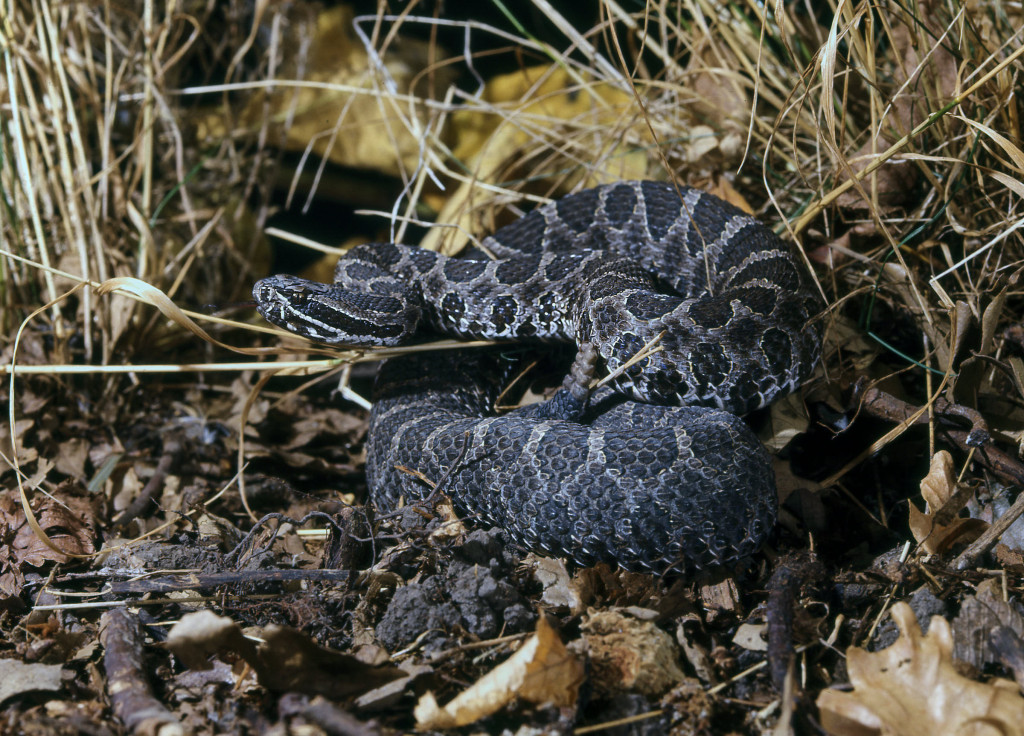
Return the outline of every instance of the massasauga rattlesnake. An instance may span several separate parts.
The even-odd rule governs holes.
[[[525,546],[588,563],[604,559],[627,568],[661,571],[728,564],[755,551],[774,522],[777,503],[769,457],[739,417],[795,389],[814,367],[820,353],[819,300],[787,246],[757,220],[711,195],[695,189],[647,181],[618,183],[576,193],[536,209],[482,241],[483,251],[461,259],[394,244],[358,246],[339,261],[334,285],[278,275],[258,282],[253,291],[260,313],[270,322],[322,343],[354,345],[397,345],[425,332],[470,338],[527,341],[574,341],[580,350],[564,387],[551,400],[495,416],[494,402],[516,368],[508,350],[427,352],[388,361],[379,374],[370,422],[367,473],[373,499],[385,509],[429,495],[429,487],[395,466],[416,469],[443,487],[461,512],[502,527]],[[612,391],[588,393],[593,373],[613,374]]]

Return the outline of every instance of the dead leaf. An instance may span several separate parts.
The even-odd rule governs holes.
[[[500,169],[526,145],[544,135],[554,136],[561,127],[609,125],[620,121],[634,105],[632,94],[578,71],[571,73],[563,66],[557,64],[530,67],[494,77],[488,81],[481,95],[486,108],[454,112],[451,117],[453,135],[458,144],[452,153],[455,159],[479,165],[470,167],[482,180],[489,180],[488,175]],[[622,156],[608,155],[620,169],[608,175],[621,179],[641,178],[647,171],[647,157],[624,146],[615,152]],[[584,185],[591,186],[611,179],[600,181],[585,181]]]
[[[258,647],[258,660],[254,665],[260,684],[276,692],[297,692],[322,695],[329,698],[343,698],[361,694],[381,686],[393,680],[407,676],[406,672],[391,665],[369,665],[352,656],[340,653],[320,646],[303,633],[284,626],[270,625],[262,630],[263,643]]]
[[[772,463],[779,503],[798,504],[790,509],[812,531],[818,531],[824,528],[825,513],[822,502],[817,496],[822,490],[821,483],[801,477],[794,473],[790,462],[773,455]]]
[[[382,98],[382,86],[391,87],[390,95],[415,94],[414,82],[427,83],[422,71],[431,60],[430,44],[406,37],[401,43],[391,44],[381,60],[371,60],[353,29],[353,11],[350,5],[338,5],[302,19],[297,13],[290,25],[291,33],[285,44],[295,46],[287,56],[294,66],[278,69],[279,79],[300,78],[308,85],[298,86],[286,84],[256,92],[238,118],[213,113],[199,123],[199,138],[218,140],[231,134],[229,130],[247,129],[254,132],[268,124],[270,139],[281,141],[285,149],[300,152],[311,151],[340,165],[370,169],[392,175],[415,169],[422,154],[420,138],[429,127],[429,121],[408,121],[409,107],[395,107],[389,95]],[[441,90],[447,86],[452,74],[451,68],[434,66],[429,77]],[[305,55],[299,49],[309,45]]]
[[[85,466],[89,453],[89,444],[84,438],[73,438],[60,443],[58,455],[55,462],[57,471],[74,479],[81,480],[85,478]]]
[[[334,698],[343,698],[364,693],[400,677],[406,676],[405,672],[393,666],[375,666],[366,664],[354,657],[321,647],[303,633],[278,625],[264,627],[259,642],[244,635],[240,627],[230,619],[207,611],[201,611],[184,616],[172,629],[165,645],[190,668],[203,670],[211,667],[210,658],[225,651],[241,658],[253,668],[261,685],[275,692],[292,691]]]
[[[583,666],[577,658],[567,650],[550,624],[541,615],[535,634],[526,641],[514,655],[484,676],[441,709],[432,693],[428,692],[419,700],[414,712],[418,730],[444,729],[467,725],[496,712],[518,697],[529,702],[565,707],[575,704],[579,685],[583,682]]]
[[[467,530],[464,522],[459,516],[451,502],[446,496],[442,496],[440,500],[432,506],[433,515],[440,523],[429,533],[429,539],[436,545],[440,547],[465,537]]]
[[[24,441],[25,433],[35,425],[34,419],[19,419],[16,423],[16,432],[12,446],[10,426],[7,422],[0,422],[0,473],[4,473],[14,468],[6,459],[14,459],[16,445],[17,449],[17,460],[19,465],[23,467],[34,461],[38,458],[38,451],[33,447],[26,447]]]
[[[579,615],[583,610],[583,601],[577,586],[569,574],[563,560],[550,558],[535,557],[532,564],[534,577],[542,587],[542,600],[544,604],[553,608],[564,608],[569,610],[572,615]]]
[[[0,538],[7,542],[0,546],[0,595],[7,596],[18,595],[24,582],[23,567],[28,566],[39,568],[50,562],[66,562],[70,558],[53,550],[40,539],[28,524],[20,503],[14,495],[2,495],[0,499]],[[52,498],[45,498],[36,504],[35,513],[39,525],[57,547],[73,555],[89,555],[95,550],[92,540],[95,535],[92,511],[83,499],[63,493],[59,487]]]
[[[991,642],[991,632],[1001,626],[1012,630],[1018,637],[1024,633],[1024,614],[1018,605],[1003,599],[1000,579],[990,578],[979,584],[976,594],[965,599],[952,625],[955,643],[954,654],[956,659],[971,665],[980,671],[989,663],[998,663],[1000,660]]]
[[[25,693],[42,691],[51,692],[56,692],[62,689],[61,676],[62,665],[32,664],[25,664],[15,658],[0,659],[0,705],[9,698]]]
[[[971,518],[955,518],[949,523],[941,522],[946,516],[960,510],[946,508],[947,504],[958,493],[952,456],[943,450],[935,453],[932,458],[929,473],[921,482],[921,494],[926,502],[926,511],[922,512],[911,502],[909,509],[909,526],[917,542],[930,554],[940,554],[948,550],[956,543],[969,543],[978,537],[988,526],[984,521]]]
[[[190,669],[203,671],[212,668],[210,658],[222,651],[229,651],[248,661],[255,659],[255,642],[245,637],[240,627],[228,617],[220,616],[208,611],[200,611],[184,615],[170,630],[165,645],[184,665]]]
[[[713,43],[709,41],[692,54],[686,70],[690,80],[687,86],[694,91],[693,109],[701,116],[715,121],[724,129],[736,134],[745,135],[751,112],[752,92],[749,88],[749,81],[735,71],[742,67],[733,52],[724,44]]]
[[[981,323],[982,330],[979,351],[982,355],[993,355],[995,351],[995,337],[999,326],[999,322],[1003,315],[1009,289],[1006,287],[994,296],[983,312]]]
[[[688,663],[692,666],[699,679],[706,683],[715,683],[719,680],[716,675],[716,665],[707,646],[703,643],[703,638],[700,634],[701,619],[695,612],[678,617],[676,631],[676,638]],[[666,698],[672,697],[670,693]]]
[[[287,450],[295,450],[312,445],[314,440],[322,444],[332,442],[351,441],[365,428],[365,420],[356,416],[350,411],[343,411],[329,407],[316,411],[313,415],[303,417],[291,422],[291,437],[280,446]]]
[[[524,161],[524,153],[545,140],[565,140],[570,130],[606,130],[622,126],[636,106],[632,95],[606,83],[576,72],[571,74],[564,67],[554,65],[532,67],[495,77],[488,82],[481,96],[483,104],[480,109],[457,111],[450,116],[451,135],[458,143],[452,154],[474,175],[451,194],[435,219],[452,226],[431,229],[421,243],[424,248],[438,250],[447,255],[458,253],[468,242],[468,234],[493,230],[493,224],[482,219],[492,208],[480,209],[476,204],[487,204],[492,199],[474,201],[475,182],[501,180],[504,169]],[[592,186],[619,180],[648,178],[648,155],[634,140],[606,134],[607,147],[587,153],[602,160],[600,172],[586,167],[578,177],[566,179],[561,189],[563,193],[574,186]],[[546,166],[555,171],[563,170],[568,162],[556,158]],[[645,130],[640,135],[645,144],[651,142]]]
[[[856,322],[841,315],[835,315],[834,319],[830,319],[829,328],[826,332],[826,343],[824,349],[827,354],[836,354],[841,355],[845,365],[849,366],[851,373],[867,373],[878,364],[878,357],[881,352],[879,344],[866,336],[864,331]]]
[[[798,394],[791,394],[773,403],[770,408],[771,420],[760,438],[770,449],[777,452],[785,447],[798,435],[806,432],[810,424],[810,420],[803,400]]]
[[[867,180],[862,182],[861,186],[869,198],[874,197],[879,207],[884,210],[902,204],[913,189],[919,173],[913,160],[890,160],[870,175]],[[889,140],[883,139],[867,142],[849,158],[850,171],[858,173],[869,165],[890,146]],[[860,189],[854,187],[839,196],[837,204],[842,208],[848,210],[862,210],[868,208],[868,203],[862,195]],[[844,171],[843,179],[847,178]]]
[[[952,456],[946,451],[939,451],[933,456],[928,474],[921,482],[920,487],[922,496],[931,510],[935,511],[942,507],[956,492],[956,483]]]
[[[739,626],[732,640],[737,645],[749,651],[755,651],[762,652],[767,651],[768,646],[767,641],[767,624],[756,624],[744,623]]]
[[[422,665],[406,661],[399,666],[406,675],[360,695],[355,702],[356,708],[363,712],[373,712],[388,711],[399,706],[400,701],[404,699],[407,691],[414,686],[418,680],[423,679],[435,674],[434,666]]]
[[[1000,734],[1004,736],[1024,735],[1024,702],[1015,683],[1001,678],[983,684],[961,676],[955,669],[952,656],[953,642],[949,623],[940,616],[932,617],[928,635],[923,635],[911,608],[906,603],[897,603],[890,614],[902,633],[891,647],[874,654],[853,646],[847,650],[847,668],[854,692],[825,691],[817,699],[822,725],[832,736],[949,736],[964,734]]]
[[[18,404],[21,414],[28,416],[32,416],[40,413],[50,402],[53,396],[44,394],[38,394],[30,388],[23,385],[18,389]]]
[[[745,197],[734,185],[729,179],[720,176],[715,178],[709,186],[705,187],[708,192],[733,205],[744,212],[752,215],[755,214],[752,207]],[[705,126],[696,126],[699,128]]]
[[[144,484],[138,476],[133,467],[127,467],[121,472],[111,473],[105,484],[105,492],[111,500],[112,507],[119,512],[130,506],[133,501],[141,494]]]

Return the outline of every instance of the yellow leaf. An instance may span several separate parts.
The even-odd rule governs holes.
[[[956,485],[952,456],[947,452],[940,449],[932,458],[928,475],[921,482],[920,487],[922,497],[926,502],[931,513],[938,511],[955,493]]]
[[[451,117],[451,138],[459,142],[452,154],[473,176],[452,193],[435,220],[454,226],[432,229],[421,243],[423,247],[451,255],[460,251],[467,243],[467,234],[493,230],[492,223],[482,222],[482,210],[473,206],[477,183],[501,181],[509,168],[528,160],[530,152],[551,147],[561,148],[565,139],[575,131],[577,136],[592,132],[597,149],[588,152],[588,161],[602,161],[601,167],[578,167],[579,161],[570,156],[545,162],[543,171],[564,172],[567,168],[579,169],[578,175],[567,177],[561,173],[563,192],[575,186],[594,186],[612,181],[648,178],[648,154],[642,148],[652,142],[645,129],[629,140],[608,131],[625,127],[622,120],[637,112],[632,95],[609,84],[578,73],[571,74],[561,66],[537,66],[493,78],[483,90],[481,108],[456,112]],[[532,167],[531,176],[539,170]]]
[[[579,660],[565,648],[554,629],[541,617],[534,635],[528,639],[514,655],[484,676],[442,708],[429,691],[421,698],[414,711],[418,730],[446,729],[467,725],[496,712],[517,697],[536,703],[549,703],[556,706],[568,706],[575,702],[578,688],[583,679],[583,667]]]
[[[296,68],[283,68],[277,73],[280,84],[253,94],[237,118],[214,113],[197,123],[199,138],[216,139],[236,135],[238,130],[258,131],[265,125],[269,130],[268,139],[277,141],[283,135],[285,149],[300,152],[310,150],[341,165],[369,169],[395,175],[417,168],[421,152],[421,140],[426,121],[409,121],[408,95],[415,93],[414,86],[430,56],[427,43],[405,38],[401,44],[393,44],[381,60],[393,89],[381,89],[380,73],[352,29],[353,11],[345,4],[317,12],[314,24],[297,22],[283,46],[296,48],[286,56]],[[443,66],[431,72],[435,84],[444,89],[452,75]],[[309,50],[305,55],[298,51],[310,35]],[[289,79],[301,77],[294,83]]]
[[[920,482],[921,494],[926,503],[926,511],[922,512],[911,503],[909,510],[909,526],[915,539],[929,554],[941,554],[958,542],[969,542],[974,540],[987,528],[987,524],[981,520],[969,518],[955,518],[947,524],[938,523],[935,517],[955,494],[957,486],[952,457],[945,451],[938,451],[932,458],[928,475]]]
[[[923,635],[911,608],[906,603],[897,603],[890,614],[902,632],[893,646],[874,654],[854,646],[847,650],[847,668],[854,692],[825,691],[817,699],[822,725],[832,736],[951,736],[965,734],[1012,736],[1024,736],[1024,702],[1015,683],[1000,678],[983,684],[961,676],[954,667],[952,653],[953,642],[949,623],[941,617],[932,617],[929,634]]]

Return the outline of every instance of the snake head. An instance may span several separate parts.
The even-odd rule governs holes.
[[[326,284],[288,275],[278,275],[259,280],[254,286],[253,294],[258,312],[270,323],[316,342],[333,345],[376,346],[396,346],[403,343],[415,332],[421,313],[419,306],[403,298],[401,294],[380,294],[347,290],[335,284]]]

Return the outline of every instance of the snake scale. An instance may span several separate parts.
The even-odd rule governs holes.
[[[561,389],[548,401],[497,415],[493,405],[516,369],[506,349],[421,353],[387,361],[377,377],[368,438],[367,477],[374,502],[385,509],[429,496],[430,488],[395,466],[411,468],[443,486],[459,511],[502,528],[525,547],[590,564],[604,560],[632,570],[686,570],[731,564],[755,551],[774,524],[777,502],[769,456],[739,415],[764,406],[800,385],[820,357],[819,299],[807,274],[784,243],[759,221],[707,192],[650,181],[615,183],[575,193],[535,209],[482,241],[481,252],[460,259],[397,244],[358,245],[339,260],[333,285],[282,275],[260,280],[252,290],[259,312],[270,322],[323,344],[398,345],[432,334],[524,342],[565,341],[578,345],[577,357]],[[591,394],[591,380],[598,371],[611,377],[610,387]]]

